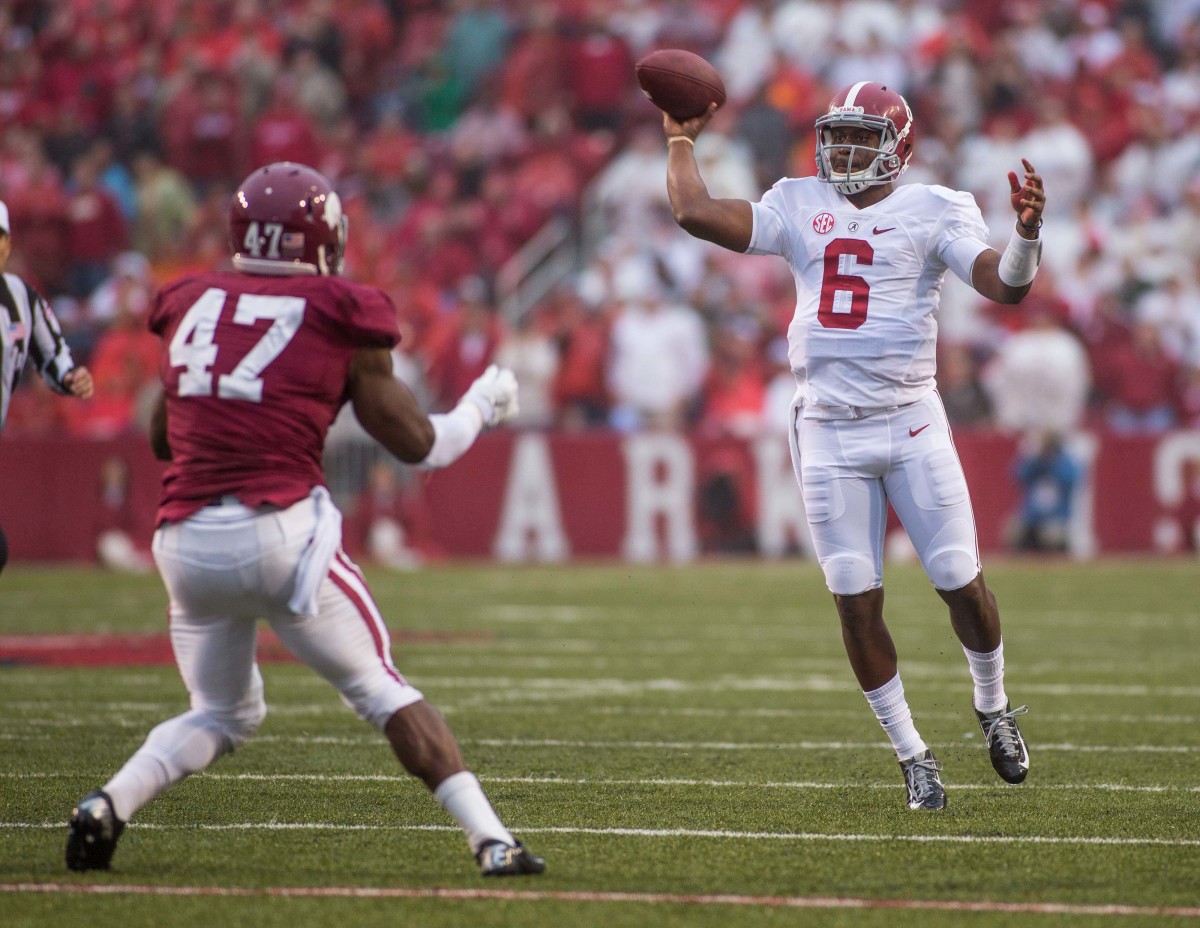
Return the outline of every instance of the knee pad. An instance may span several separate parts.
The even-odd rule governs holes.
[[[871,560],[857,553],[845,552],[823,559],[821,564],[829,591],[837,595],[856,595],[879,586],[880,579]]]
[[[967,585],[978,575],[980,568],[974,551],[963,548],[942,548],[927,557],[924,564],[926,572],[936,589],[948,591],[957,590]]]

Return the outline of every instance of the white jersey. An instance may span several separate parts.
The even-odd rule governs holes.
[[[969,284],[972,262],[987,248],[988,230],[972,195],[939,186],[916,184],[897,187],[883,201],[859,210],[830,185],[814,178],[784,178],[753,205],[753,232],[747,253],[781,255],[791,265],[797,292],[796,312],[788,330],[789,360],[806,407],[877,409],[914,403],[935,389],[937,312],[944,275],[949,268]]]

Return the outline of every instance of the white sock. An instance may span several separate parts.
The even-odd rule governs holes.
[[[986,653],[974,652],[964,647],[974,685],[973,702],[975,708],[982,712],[994,712],[1004,709],[1008,702],[1003,683],[1004,659],[1002,641],[994,651]]]
[[[482,844],[490,840],[499,840],[513,846],[517,842],[501,822],[483,791],[477,778],[469,771],[463,771],[446,778],[434,791],[435,798],[465,831],[472,853],[476,853]]]
[[[114,813],[119,820],[127,822],[137,810],[165,791],[191,774],[204,769],[229,749],[229,743],[225,736],[211,726],[199,723],[196,713],[189,712],[162,723],[151,731],[143,745],[103,788],[111,799]]]
[[[928,747],[915,728],[899,674],[882,686],[870,692],[863,693],[890,740],[898,758],[905,760],[923,753]]]

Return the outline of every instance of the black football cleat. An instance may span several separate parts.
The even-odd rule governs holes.
[[[484,843],[475,854],[482,876],[489,877],[531,875],[542,874],[545,869],[544,859],[534,855],[518,840],[514,846],[499,840],[492,840]]]
[[[900,762],[908,793],[907,805],[910,810],[940,810],[945,808],[947,803],[945,790],[940,778],[941,763],[935,758],[931,750],[927,749],[924,753]]]
[[[84,797],[73,810],[69,822],[65,857],[67,868],[72,871],[108,870],[117,842],[126,825],[115,816],[110,797],[103,790],[95,790]]]
[[[1002,779],[1011,784],[1018,784],[1025,780],[1029,767],[1029,757],[1026,744],[1015,722],[1015,716],[1028,712],[1028,706],[1021,706],[1013,711],[1006,705],[1004,710],[990,713],[983,713],[976,709],[975,713],[982,729],[993,767]]]

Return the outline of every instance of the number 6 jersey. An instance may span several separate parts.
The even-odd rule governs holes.
[[[162,338],[165,346],[160,367],[166,398],[171,463],[165,475],[158,522],[182,520],[216,497],[234,493],[248,507],[264,504],[286,507],[308,495],[312,488],[325,483],[321,457],[328,428],[345,400],[350,362],[361,347],[393,347],[400,338],[394,305],[382,291],[334,277],[261,276],[242,273],[213,273],[184,278],[162,289],[149,318],[149,329]]]
[[[948,268],[969,284],[971,265],[987,245],[988,231],[972,195],[943,187],[918,184],[899,186],[880,202],[859,210],[832,187],[813,178],[779,180],[753,207],[753,233],[747,253],[781,255],[792,268],[797,294],[796,312],[788,330],[789,360],[806,406],[877,408],[917,402],[935,388],[937,312],[942,282]]]

